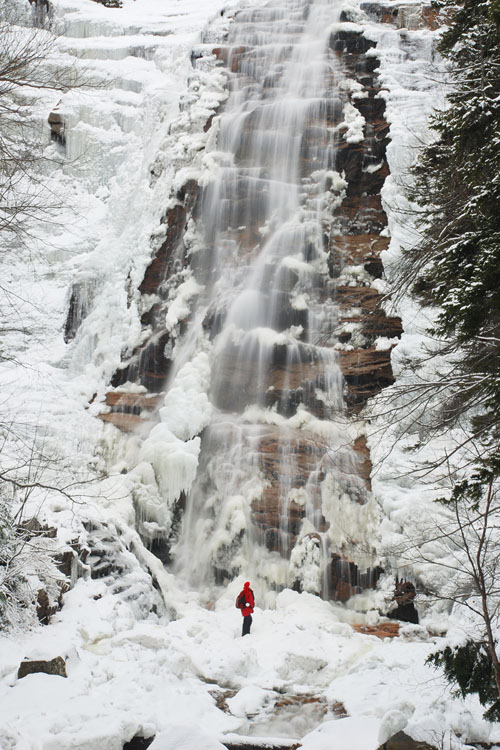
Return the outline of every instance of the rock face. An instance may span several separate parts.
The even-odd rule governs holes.
[[[164,241],[159,247],[146,271],[138,291],[143,295],[151,295],[155,301],[143,315],[141,321],[147,336],[142,344],[135,350],[130,358],[117,370],[110,384],[117,389],[126,382],[138,383],[154,394],[161,392],[171,368],[172,363],[167,351],[171,342],[170,332],[165,328],[165,318],[168,311],[168,295],[173,280],[188,264],[187,251],[184,239],[189,220],[195,214],[198,200],[198,186],[194,180],[188,180],[176,194],[175,199],[179,202],[166,212],[163,222],[166,228]],[[115,425],[128,430],[133,420],[116,420]]]
[[[301,210],[310,211],[320,198],[329,207],[317,241],[301,237],[289,252],[301,252],[301,265],[278,266],[271,262],[260,270],[263,303],[270,311],[264,326],[277,334],[294,331],[295,346],[284,343],[249,345],[247,338],[227,340],[213,365],[211,399],[218,413],[241,416],[249,406],[268,407],[287,420],[304,408],[318,420],[355,418],[373,395],[393,382],[390,353],[402,331],[399,319],[386,316],[376,282],[384,276],[380,255],[388,247],[387,220],[379,193],[389,171],[385,155],[390,128],[384,118],[385,105],[376,72],[378,64],[373,43],[349,24],[340,24],[329,40],[330,69],[335,71],[325,82],[326,95],[308,111],[301,125],[296,179],[301,186]],[[199,286],[209,290],[218,283],[217,268],[250,269],[265,245],[265,228],[269,221],[269,167],[263,125],[276,90],[283,85],[279,68],[268,70],[262,81],[257,76],[265,52],[246,34],[249,43],[215,47],[212,54],[227,71],[229,88],[237,79],[261,92],[240,116],[238,133],[225,182],[200,188],[192,178],[176,193],[164,218],[165,238],[157,250],[137,291],[147,300],[141,343],[113,376],[101,418],[126,432],[145,430],[155,419],[157,399],[172,368],[172,348],[188,327],[189,313],[172,330],[165,322],[176,281],[189,268]],[[249,519],[256,542],[287,559],[299,539],[305,517],[313,516],[317,544],[330,526],[322,514],[321,484],[333,464],[326,442],[306,439],[300,428],[287,428],[286,437],[272,424],[252,444],[252,459],[259,468],[263,489],[250,503]],[[344,489],[355,504],[366,504],[370,485],[371,464],[365,437],[361,435],[345,446],[334,470],[344,474]],[[333,552],[326,576],[331,597],[344,601],[354,593],[375,584],[380,570],[361,570],[343,553]],[[209,339],[216,342],[232,311],[218,300],[205,311],[202,326]],[[330,178],[319,185],[318,154],[332,154],[326,168],[345,179],[342,198]],[[306,304],[294,298],[304,265],[309,267],[310,293]],[[325,397],[333,378],[344,397],[340,405]],[[193,254],[189,247],[193,224],[198,228],[203,245]],[[215,575],[219,581],[232,577],[232,566],[217,562]],[[71,337],[79,307],[71,304],[66,336]],[[327,269],[313,271],[322,246],[328,257]],[[130,381],[146,390],[137,396],[119,388]],[[386,23],[386,12],[375,2],[369,11]],[[245,11],[237,15],[233,23],[246,29],[249,17]],[[359,123],[354,137],[349,130],[346,112]],[[338,92],[337,79],[357,83]],[[307,487],[308,507],[296,499]],[[256,142],[262,143],[262,155],[256,159]],[[219,216],[212,232],[211,211]],[[202,441],[202,447],[217,444],[208,438]],[[272,21],[273,8],[261,12]],[[279,140],[279,129],[270,137]],[[211,489],[205,480],[204,494]]]
[[[109,407],[109,411],[100,413],[99,416],[103,421],[111,423],[125,432],[133,432],[145,426],[150,426],[155,410],[161,405],[161,397],[149,394],[122,392],[115,390],[106,394],[105,401],[105,406]]]
[[[369,398],[393,382],[390,354],[391,345],[402,333],[400,319],[387,317],[381,306],[382,297],[370,284],[384,274],[380,254],[388,247],[389,239],[379,233],[387,227],[387,218],[381,204],[380,191],[388,173],[386,155],[389,127],[384,118],[385,104],[375,70],[379,64],[376,57],[366,55],[376,45],[357,31],[341,30],[331,35],[330,43],[347,75],[362,84],[364,97],[351,97],[351,104],[364,118],[363,140],[357,143],[343,142],[339,151],[337,168],[344,169],[348,183],[347,195],[338,212],[342,233],[329,238],[329,260],[330,274],[334,277],[349,276],[349,268],[362,266],[366,276],[365,284],[344,286],[340,283],[333,289],[340,310],[339,341],[348,347],[339,353],[339,361],[347,386],[346,401],[353,411],[359,411]],[[381,337],[389,341],[383,348],[374,346],[374,342]]]
[[[39,673],[44,673],[49,675],[53,675],[67,677],[65,660],[60,656],[48,661],[41,660],[23,661],[18,670],[18,680],[30,674]]]
[[[361,9],[374,19],[382,23],[394,25],[398,28],[402,29],[404,28],[412,30],[427,28],[434,30],[446,23],[449,18],[447,13],[433,8],[430,3],[420,2],[400,4],[400,5],[384,2],[361,2]]]

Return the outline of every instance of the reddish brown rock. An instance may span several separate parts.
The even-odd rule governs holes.
[[[351,234],[380,233],[387,225],[387,217],[383,209],[380,195],[368,195],[364,193],[358,194],[354,193],[346,198],[338,210],[337,215],[342,219],[344,224]]]
[[[265,487],[260,498],[252,503],[252,521],[262,534],[262,541],[271,550],[278,551],[287,556],[297,539],[305,512],[305,507],[295,502],[289,502],[286,496],[289,489],[306,488],[311,506],[308,511],[313,510],[317,517],[317,528],[320,533],[328,529],[328,525],[321,513],[321,499],[320,486],[325,477],[327,469],[334,469],[339,479],[343,477],[348,480],[354,467],[352,461],[346,460],[345,468],[339,451],[331,452],[329,446],[317,439],[309,438],[299,431],[290,431],[287,441],[276,428],[270,427],[266,435],[261,437],[256,447],[257,453],[256,459],[265,481]],[[365,439],[361,436],[352,447],[359,462],[355,469],[356,475],[364,478],[366,482],[365,488],[369,489],[370,461]],[[360,493],[359,502],[365,502],[365,496]],[[346,458],[349,451],[349,446],[344,446]],[[287,482],[283,482],[285,473]],[[286,509],[286,518],[282,515]]]
[[[162,404],[163,397],[158,395],[132,393],[128,392],[110,391],[105,395],[105,403],[107,406],[132,408],[141,410],[152,411]]]
[[[378,625],[372,626],[361,624],[356,624],[352,625],[353,629],[360,633],[375,636],[381,639],[398,637],[399,633],[399,623],[379,623]]]
[[[214,56],[234,73],[239,72],[241,61],[249,50],[249,48],[244,46],[240,46],[238,47],[217,47],[212,50]]]
[[[440,28],[444,25],[448,25],[452,20],[454,13],[453,9],[438,10],[429,6],[422,6],[422,18],[424,25],[432,30],[436,30]]]
[[[370,568],[364,570],[360,570],[355,563],[336,553],[333,553],[329,572],[329,586],[331,598],[344,602],[354,595],[368,588],[374,588],[382,571],[380,567]]]
[[[359,476],[361,476],[365,481],[368,488],[371,489],[371,476],[372,466],[369,449],[367,445],[366,436],[361,434],[354,442],[353,447],[358,459],[357,467]]]
[[[350,351],[338,351],[340,365],[347,385],[347,401],[349,405],[360,408],[366,403],[367,399],[375,395],[381,390],[394,383],[390,355],[390,350],[379,351],[373,348],[367,349],[357,349]]]
[[[157,252],[155,257],[147,269],[142,282],[138,289],[141,294],[155,294],[160,284],[166,280],[169,265],[173,259],[175,252],[178,247],[184,231],[186,220],[186,209],[179,204],[168,210],[166,218],[167,230],[166,239]]]
[[[105,397],[105,405],[111,409],[98,415],[102,421],[112,424],[124,432],[133,432],[157,420],[157,417],[153,414],[163,401],[163,396],[139,393],[121,392],[117,390],[108,392]]]
[[[170,334],[167,330],[156,334],[152,334],[144,344],[134,351],[128,362],[116,370],[111,381],[111,387],[118,388],[128,381],[138,383],[154,393],[162,392],[172,364],[171,360],[165,355],[165,350],[170,341]],[[156,319],[151,322],[153,329],[161,323]]]
[[[381,23],[390,24],[398,28],[406,28],[413,30],[424,28],[435,30],[448,23],[451,19],[453,12],[450,10],[444,11],[433,8],[430,3],[416,2],[412,4],[390,5],[385,2],[371,2],[361,2],[361,9],[366,12],[369,16]]]
[[[112,413],[103,413],[98,415],[100,419],[104,422],[112,424],[123,432],[134,432],[142,428],[150,422],[138,415],[121,413],[119,412],[115,413],[111,412]]]

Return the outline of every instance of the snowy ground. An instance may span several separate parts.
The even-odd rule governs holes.
[[[89,0],[54,2],[62,65],[78,59],[87,72],[108,85],[62,96],[47,92],[40,99],[39,116],[49,152],[59,164],[45,176],[53,191],[65,197],[55,225],[42,227],[30,256],[13,255],[8,278],[13,294],[19,294],[26,331],[8,333],[4,345],[24,362],[22,369],[13,362],[2,363],[0,383],[10,411],[23,426],[23,437],[11,441],[14,453],[27,435],[44,444],[70,478],[78,466],[100,471],[113,466],[108,478],[85,489],[85,506],[71,506],[58,495],[33,494],[48,522],[59,527],[60,544],[86,535],[81,522],[105,523],[122,533],[118,544],[124,571],[120,587],[107,580],[78,580],[50,628],[36,627],[27,634],[0,640],[0,749],[5,750],[119,750],[132,736],[159,734],[152,750],[219,748],[218,742],[228,733],[301,738],[305,750],[371,750],[399,729],[439,747],[462,747],[461,741],[500,741],[500,729],[483,721],[477,700],[452,700],[447,685],[423,662],[447,627],[447,618],[429,609],[421,626],[405,626],[397,640],[384,641],[354,632],[348,622],[376,623],[388,589],[354,603],[363,614],[286,590],[277,596],[259,590],[252,635],[239,639],[240,616],[233,603],[243,580],[210,595],[186,591],[147,554],[134,530],[133,494],[144,477],[121,475],[117,460],[138,450],[132,437],[126,444],[112,426],[104,427],[95,416],[107,382],[125,352],[138,341],[140,310],[127,300],[127,288],[137,288],[162,230],[161,220],[173,184],[199,172],[207,136],[202,129],[209,115],[225,97],[223,76],[209,64],[194,74],[189,56],[209,20],[214,40],[222,35],[236,4],[212,0],[124,0],[123,9],[109,9]],[[381,76],[386,88],[392,143],[388,154],[392,175],[384,190],[393,240],[388,261],[397,254],[409,231],[398,210],[399,187],[425,126],[427,114],[442,94],[431,74],[433,35],[427,31],[406,32],[377,26],[358,15],[383,50]],[[388,546],[436,491],[400,474],[409,457],[403,446],[390,452],[388,439],[378,439],[387,422],[373,430],[372,449],[375,460],[374,492],[386,516],[381,533]],[[76,341],[66,346],[61,338],[71,283],[82,282],[88,291],[89,314]],[[395,365],[420,349],[425,321],[409,305],[402,310],[406,333],[394,356]],[[68,679],[40,674],[15,679],[22,658],[67,658]],[[50,142],[46,117],[56,106],[66,119],[67,156]],[[350,718],[338,718],[333,707],[341,702]],[[91,409],[85,409],[92,395],[99,394]],[[460,622],[452,622],[453,632],[460,636]],[[163,597],[151,586],[153,574]]]
[[[354,632],[346,621],[348,613],[311,595],[284,591],[278,596],[275,609],[256,609],[252,635],[240,638],[240,616],[232,603],[242,581],[234,581],[211,612],[195,603],[184,604],[183,617],[172,622],[153,616],[139,622],[133,609],[106,592],[104,583],[80,581],[66,597],[66,604],[52,626],[12,643],[2,643],[2,677],[0,712],[4,748],[56,750],[93,750],[99,746],[118,750],[129,738],[164,732],[165,741],[154,748],[198,748],[202,733],[206,738],[201,746],[211,750],[227,734],[304,738],[305,750],[365,750],[375,747],[401,728],[417,738],[438,745],[443,736],[447,747],[450,736],[465,733],[469,739],[500,740],[500,730],[479,720],[476,702],[452,700],[441,679],[422,663],[436,641],[423,626],[405,626],[399,639],[384,641]],[[36,674],[16,681],[17,666],[23,657],[46,658],[57,655],[67,657],[68,678]],[[308,732],[324,721],[332,721],[318,734]],[[223,695],[225,711],[216,708],[216,697]],[[351,719],[338,719],[339,703]],[[301,695],[316,702],[300,703]]]

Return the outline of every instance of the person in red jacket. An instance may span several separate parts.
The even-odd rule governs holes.
[[[243,636],[250,633],[250,629],[252,622],[252,614],[254,610],[255,602],[253,591],[250,587],[250,582],[246,581],[243,589],[238,596],[236,602],[236,607],[240,609],[243,617],[242,637]]]

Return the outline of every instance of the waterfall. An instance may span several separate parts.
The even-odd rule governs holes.
[[[358,472],[352,444],[357,431],[346,423],[342,376],[335,353],[337,319],[334,282],[328,275],[328,237],[341,232],[334,215],[345,194],[346,182],[336,170],[336,147],[347,101],[345,80],[329,44],[331,25],[340,19],[339,0],[290,0],[240,12],[231,25],[228,42],[229,96],[220,119],[217,143],[212,156],[218,168],[203,189],[197,224],[202,244],[194,265],[196,280],[204,289],[190,328],[177,352],[177,369],[210,339],[212,420],[203,433],[197,477],[187,499],[181,533],[173,552],[177,571],[197,583],[224,582],[241,573],[263,580],[271,587],[293,586],[328,596],[332,553],[349,554],[349,560],[367,558],[356,539],[361,515],[366,514],[367,489]]]

